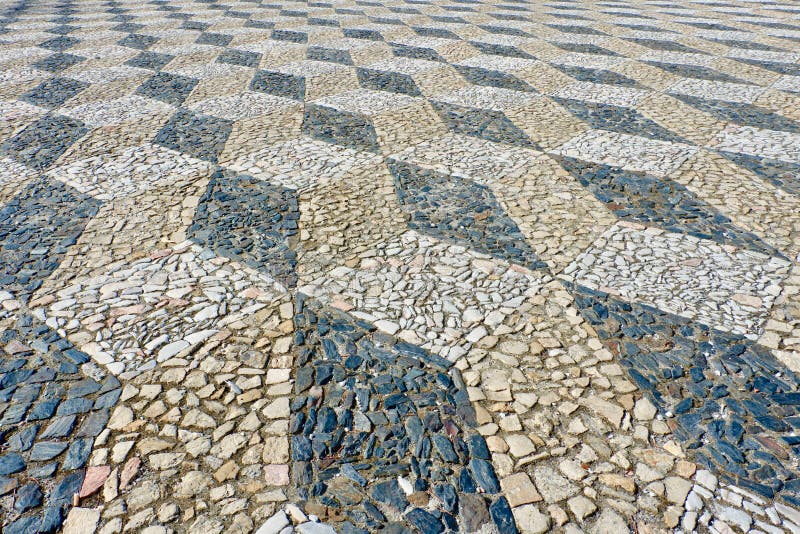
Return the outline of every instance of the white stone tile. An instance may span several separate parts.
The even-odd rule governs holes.
[[[762,129],[746,126],[732,126],[719,133],[709,145],[719,150],[735,152],[775,159],[796,163],[800,163],[800,134],[780,131]]]
[[[154,187],[162,186],[179,177],[194,176],[201,178],[210,176],[214,168],[212,164],[157,145],[145,144],[118,152],[99,155],[54,168],[48,171],[47,175],[74,187],[78,190],[100,200],[111,200],[115,198],[135,195]]]
[[[729,102],[744,103],[753,103],[766,89],[760,86],[717,81],[697,79],[683,79],[670,86],[668,93],[687,95],[706,99],[721,100]]]
[[[595,103],[626,107],[633,107],[650,93],[649,91],[628,87],[579,81],[561,88],[551,94],[556,97]]]
[[[214,97],[193,103],[187,107],[195,112],[234,121],[249,118],[266,115],[288,107],[296,106],[297,102],[291,99],[280,97],[259,92],[247,91],[240,94],[221,97]]]
[[[622,299],[652,305],[664,311],[690,318],[717,329],[753,337],[758,335],[784,279],[788,276],[791,264],[787,261],[681,234],[675,234],[634,224],[619,223],[606,232],[564,271],[563,278],[587,287],[611,293]]]
[[[510,108],[523,107],[538,97],[537,93],[512,90],[489,86],[482,86],[470,85],[449,93],[435,95],[435,100],[465,107],[502,111]]]
[[[683,144],[660,141],[621,133],[599,130],[588,130],[564,144],[553,152],[560,155],[597,163],[601,163],[622,168],[627,170],[643,172],[657,176],[665,176],[678,167],[696,151],[695,147]]]

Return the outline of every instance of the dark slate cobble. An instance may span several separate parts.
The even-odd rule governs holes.
[[[356,73],[360,86],[367,89],[385,91],[413,96],[423,96],[414,79],[409,75],[392,71],[384,71],[365,68],[357,68]]]
[[[684,186],[670,179],[658,178],[605,165],[585,162],[569,158],[560,158],[561,165],[574,176],[597,198],[621,219],[659,227],[671,232],[679,233],[751,250],[772,256],[782,257],[781,253],[758,237],[739,228],[728,218],[698,198]]]
[[[69,247],[75,244],[88,221],[98,213],[100,202],[84,195],[73,188],[58,181],[41,177],[29,185],[0,209],[0,283],[3,288],[14,292],[18,298],[25,299],[40,286],[42,281],[55,270]]]
[[[455,133],[477,137],[489,141],[533,148],[537,147],[524,132],[517,126],[501,111],[466,107],[438,101],[431,101],[432,105],[448,128]]]
[[[58,108],[71,98],[75,96],[88,87],[88,83],[83,82],[69,78],[64,78],[56,77],[47,80],[20,96],[20,99],[33,105],[51,109]]]
[[[363,115],[340,110],[326,106],[314,105],[306,105],[302,127],[305,134],[320,140],[356,149],[376,152],[380,149],[375,129],[369,118]]]
[[[144,51],[127,61],[126,64],[133,67],[144,68],[158,71],[162,68],[174,58],[172,55],[148,51]]]
[[[169,122],[160,130],[154,139],[155,143],[206,161],[216,163],[232,130],[233,121],[196,113],[180,108],[171,118]]]
[[[610,350],[619,357],[633,382],[652,400],[662,414],[666,415],[671,429],[697,463],[717,473],[724,482],[733,484],[767,498],[780,498],[794,506],[800,505],[800,471],[793,460],[800,452],[800,440],[794,436],[800,425],[800,378],[775,359],[768,349],[742,337],[720,332],[682,317],[669,314],[648,306],[623,302],[598,291],[572,286],[576,304]]]
[[[159,100],[166,103],[177,106],[181,105],[191,92],[195,88],[199,81],[193,78],[164,72],[159,72],[147,80],[140,86],[136,89],[136,94]]]
[[[642,115],[633,108],[562,98],[552,98],[574,115],[594,128],[612,131],[670,142],[685,142],[681,137]]]
[[[61,52],[57,53],[41,59],[33,63],[32,66],[38,69],[54,73],[63,71],[85,60],[82,56]]]
[[[471,248],[498,258],[533,269],[543,268],[547,265],[540,261],[512,219],[506,214],[489,188],[462,177],[446,175],[403,162],[390,160],[389,167],[395,178],[395,186],[401,207],[410,217],[408,224],[411,229]]]
[[[552,65],[569,76],[581,81],[603,84],[641,88],[640,84],[634,80],[618,73],[602,69],[596,69],[585,67],[562,65]]]
[[[14,499],[0,499],[0,522],[3,532],[54,532],[60,527],[74,494],[79,491],[94,440],[104,427],[111,409],[121,394],[121,384],[112,376],[90,378],[81,372],[78,365],[89,360],[87,355],[77,350],[65,339],[30,316],[22,315],[14,326],[0,332],[0,436],[9,449],[0,455],[0,497],[13,493]],[[54,410],[48,410],[44,420],[36,410],[44,404],[62,406],[70,402],[75,406],[70,416],[53,416]],[[101,396],[111,397],[114,401],[103,407],[95,405]]]
[[[327,309],[299,294],[295,317],[298,363],[290,423],[293,484],[299,501],[314,511],[326,506],[332,512],[326,520],[340,532],[365,533],[376,531],[438,533],[448,530],[457,531],[466,518],[478,518],[475,530],[497,526],[502,533],[518,532],[507,502],[502,496],[484,439],[476,431],[475,415],[460,374],[449,362],[422,349],[376,331],[371,325],[337,310]],[[428,506],[430,493],[438,497],[433,506]]]
[[[475,67],[454,65],[454,67],[459,74],[470,83],[476,85],[489,86],[518,91],[535,92],[535,89],[527,83],[512,75],[504,72]]]
[[[232,258],[252,267],[266,272],[288,287],[293,287],[297,284],[295,243],[298,230],[299,209],[295,191],[247,176],[218,171],[211,179],[207,190],[199,202],[194,219],[187,234],[191,239],[220,255]]]
[[[791,194],[800,195],[800,164],[756,156],[731,152],[720,151],[721,154],[735,163],[752,171],[776,186]]]
[[[794,133],[800,133],[800,124],[782,115],[752,104],[727,102],[720,100],[713,100],[679,94],[675,94],[674,97],[692,106],[717,118],[722,121],[740,125]]]

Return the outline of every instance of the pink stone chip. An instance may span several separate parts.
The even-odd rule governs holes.
[[[267,465],[264,470],[265,474],[265,480],[268,485],[279,486],[285,486],[289,484],[289,465],[274,464],[272,465]]]
[[[82,498],[92,495],[102,487],[111,472],[111,467],[107,465],[102,466],[94,466],[87,468],[85,477],[79,493],[79,497]]]
[[[126,463],[120,475],[120,490],[126,489],[138,472],[142,460],[138,457],[131,457]]]

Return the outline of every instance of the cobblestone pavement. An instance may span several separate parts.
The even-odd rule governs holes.
[[[800,6],[794,0],[497,0],[0,0],[0,530],[7,534],[63,531],[69,533],[437,534],[442,533],[800,533]]]

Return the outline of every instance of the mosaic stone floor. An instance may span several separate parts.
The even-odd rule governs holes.
[[[330,0],[0,0],[0,528],[1,532],[344,534],[535,533],[800,533],[800,4],[792,0]]]

